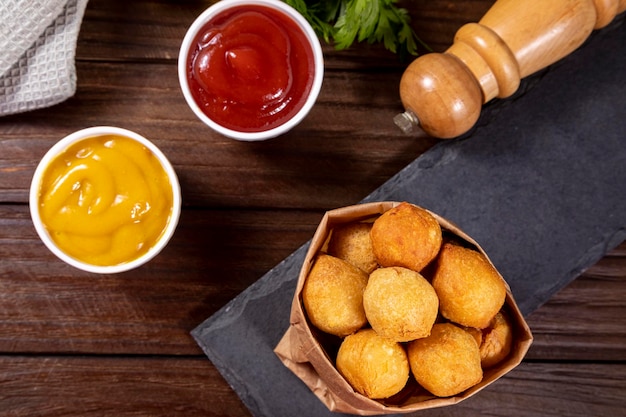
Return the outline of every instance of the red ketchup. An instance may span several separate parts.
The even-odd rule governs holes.
[[[187,76],[192,96],[203,112],[216,123],[233,130],[245,132],[256,132],[268,130],[281,125],[294,116],[303,106],[312,87],[314,76],[314,62],[313,51],[304,32],[291,18],[272,8],[256,5],[246,5],[227,10],[219,14],[203,27],[192,44],[193,51],[189,54],[187,64]]]

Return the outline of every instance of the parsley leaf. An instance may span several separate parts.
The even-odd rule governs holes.
[[[383,43],[384,47],[393,53],[417,55],[417,44],[419,43],[427,48],[419,39],[410,25],[410,17],[406,9],[400,8],[396,5],[397,0],[283,0],[302,14],[316,32],[320,36],[328,43],[333,43],[336,49],[340,50],[348,48],[356,42]]]

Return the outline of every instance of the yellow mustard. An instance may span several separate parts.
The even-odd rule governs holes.
[[[52,239],[62,251],[78,260],[94,265],[105,266],[117,265],[131,261],[146,253],[159,239],[165,230],[172,213],[173,205],[173,191],[168,177],[160,162],[151,151],[142,144],[127,137],[115,135],[106,135],[89,138],[75,143],[52,161],[43,174],[39,197],[39,208],[41,219]]]

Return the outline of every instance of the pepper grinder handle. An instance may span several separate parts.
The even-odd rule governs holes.
[[[478,23],[469,23],[461,27],[455,36],[453,44],[443,53],[431,53],[418,57],[407,67],[400,81],[400,95],[405,111],[394,119],[397,125],[408,134],[418,124],[428,135],[444,139],[456,137],[470,130],[479,118],[482,106],[495,97],[502,98],[509,97],[518,89],[521,79],[556,62],[574,51],[588,38],[592,31],[608,25],[617,15],[626,10],[626,0],[497,0]]]

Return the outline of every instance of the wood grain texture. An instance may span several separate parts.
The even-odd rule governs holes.
[[[211,131],[198,120],[187,106],[178,85],[175,64],[108,63],[95,65],[78,63],[79,88],[75,96],[54,109],[8,117],[0,122],[0,144],[6,151],[0,154],[0,202],[27,202],[29,185],[38,161],[57,140],[77,129],[97,125],[113,125],[133,130],[152,140],[167,155],[179,176],[186,206],[269,207],[328,209],[359,201],[435,143],[431,138],[421,140],[403,135],[393,124],[392,119],[399,109],[399,98],[388,86],[398,84],[398,74],[393,72],[365,73],[357,76],[347,73],[331,72],[327,74],[318,102],[307,118],[293,131],[270,142],[248,143],[234,141]]]
[[[0,300],[0,352],[39,353],[44,352],[110,354],[201,354],[200,350],[188,334],[192,329],[245,289],[311,237],[322,215],[315,212],[208,210],[190,210],[183,213],[180,224],[171,242],[164,251],[145,267],[126,273],[102,276],[84,273],[60,262],[45,248],[36,235],[25,206],[0,206]]]
[[[362,44],[341,52],[325,44],[326,76],[317,105],[302,124],[285,136],[263,143],[240,143],[209,132],[188,110],[178,86],[175,63],[185,30],[210,1],[89,0],[78,42],[77,57],[78,88],[74,97],[52,108],[0,118],[0,416],[247,416],[251,415],[190,336],[188,332],[311,238],[325,210],[356,203],[438,142],[434,138],[405,136],[393,125],[392,117],[402,108],[397,87],[406,64],[379,46]],[[146,266],[127,273],[100,277],[75,270],[56,259],[39,240],[31,223],[27,201],[31,177],[40,158],[59,139],[75,130],[103,123],[131,129],[151,139],[171,160],[181,180],[184,207],[179,227],[167,248]],[[626,372],[626,242],[622,244],[527,318],[536,338],[526,361],[510,374],[459,406],[420,413],[429,416],[560,416],[623,415]],[[400,4],[410,9],[416,33],[436,51],[446,51],[460,25],[479,20],[494,0],[403,0]]]
[[[250,415],[234,393],[230,390],[217,371],[208,361],[198,358],[168,358],[102,357],[64,357],[43,355],[36,357],[14,356],[0,358],[0,407],[3,415],[14,416],[101,416],[105,415],[126,416],[205,416],[212,417],[237,415],[246,416]]]
[[[235,394],[226,387],[219,374],[208,361],[197,358],[146,358],[142,357],[106,358],[45,356],[33,357],[0,357],[0,385],[3,389],[0,393],[0,405],[5,415],[35,415],[43,417],[66,415],[79,415],[85,417],[108,415],[125,416],[208,416],[249,416],[249,412],[240,403]],[[457,415],[471,417],[488,415],[529,417],[533,416],[558,417],[618,416],[623,415],[624,400],[623,393],[626,388],[626,365],[599,364],[524,363],[509,374],[486,388],[477,395],[450,408],[443,408],[420,411],[419,415],[428,417]]]
[[[47,252],[35,233],[25,206],[0,206],[0,258],[13,261],[0,263],[0,351],[21,353],[36,352],[143,354],[200,354],[188,332],[242,291],[312,236],[321,217],[319,212],[207,210],[186,210],[171,243],[153,262],[133,272],[102,277],[83,273],[60,262]],[[626,355],[626,317],[623,313],[626,302],[626,244],[625,242],[528,318],[535,340],[528,357],[534,359],[579,360],[623,360]]]

